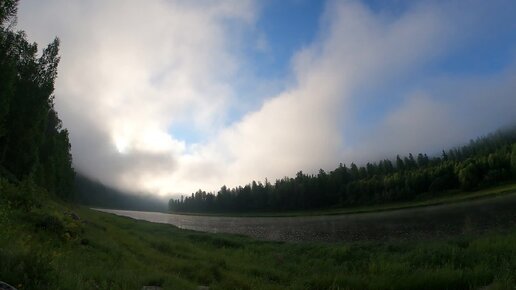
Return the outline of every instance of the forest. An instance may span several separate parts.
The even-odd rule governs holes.
[[[72,164],[71,148],[68,131],[62,127],[62,123],[54,107],[54,83],[58,73],[59,55],[59,39],[55,38],[49,45],[40,52],[36,43],[30,43],[23,31],[14,31],[18,1],[14,0],[0,1],[0,168],[0,188],[4,194],[11,192],[14,196],[10,198],[21,203],[28,203],[29,192],[42,191],[67,200],[72,198],[74,179],[75,174]],[[23,188],[25,192],[20,194],[16,187]]]
[[[272,183],[267,180],[263,183],[254,181],[242,187],[228,188],[224,185],[217,193],[200,190],[180,199],[169,199],[169,210],[179,212],[260,212],[306,210],[377,204],[412,200],[422,197],[430,197],[456,190],[468,191],[509,182],[516,179],[516,127],[511,127],[471,141],[466,145],[442,151],[440,156],[430,157],[426,154],[409,155],[404,157],[397,156],[395,160],[386,159],[360,166],[353,163],[348,166],[341,163],[334,171],[326,172],[321,168],[317,174],[306,174],[300,171],[293,177],[285,177]]]
[[[79,172],[75,177],[74,188],[74,201],[84,206],[100,208],[110,208],[128,210],[151,211],[167,211],[167,206],[166,199],[163,200],[151,195],[143,193],[130,193],[113,188],[103,184],[84,175]]]

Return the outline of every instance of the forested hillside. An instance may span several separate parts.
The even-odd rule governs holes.
[[[74,199],[77,203],[88,206],[93,207],[132,210],[157,211],[166,211],[167,207],[166,200],[161,200],[153,196],[142,194],[132,194],[115,189],[93,180],[79,173],[75,179],[75,194]]]
[[[24,184],[34,188],[43,189],[64,199],[69,199],[73,191],[73,181],[75,173],[72,167],[72,157],[70,151],[70,144],[67,130],[62,128],[62,124],[54,108],[54,82],[57,76],[57,71],[59,60],[59,42],[57,38],[51,43],[39,54],[37,44],[29,41],[23,31],[14,31],[13,27],[16,21],[17,1],[12,0],[0,1],[0,182],[2,193],[17,191],[5,189]]]
[[[321,169],[317,175],[307,175],[300,171],[294,178],[286,177],[271,183],[266,180],[264,183],[254,181],[247,185],[230,189],[224,186],[216,193],[210,193],[200,190],[188,196],[170,200],[169,209],[175,211],[200,212],[235,212],[301,210],[376,204],[382,203],[413,200],[423,195],[427,197],[455,189],[470,190],[491,186],[516,179],[516,127],[510,129],[502,130],[471,142],[467,145],[442,152],[441,156],[429,157],[425,154],[410,155],[403,157],[397,156],[394,161],[387,159],[360,167],[353,163],[348,166],[343,164],[329,173]]]

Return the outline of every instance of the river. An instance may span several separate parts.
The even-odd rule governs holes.
[[[283,241],[322,241],[326,242],[368,240],[409,239],[430,238],[438,236],[460,235],[493,229],[503,229],[510,228],[516,225],[516,194],[501,196],[452,204],[372,213],[295,217],[226,217],[167,214],[163,213],[105,209],[95,209],[105,212],[151,222],[170,224],[185,229],[214,233],[223,233],[240,234],[264,240]]]

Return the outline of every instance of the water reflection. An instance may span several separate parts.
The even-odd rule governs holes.
[[[506,228],[516,225],[516,193],[484,200],[479,200],[447,205],[374,213],[325,216],[290,217],[224,217],[181,215],[152,212],[99,209],[97,210],[151,222],[171,224],[180,228],[215,233],[229,233],[246,235],[260,239],[280,241],[340,241],[427,238],[443,235],[462,234],[472,231],[483,231],[492,228]]]

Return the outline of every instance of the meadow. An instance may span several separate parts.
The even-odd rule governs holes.
[[[239,235],[211,234],[179,229],[171,225],[150,223],[112,215],[48,199],[28,212],[13,208],[4,204],[0,206],[0,224],[2,231],[0,238],[0,279],[20,289],[140,289],[145,285],[159,286],[165,289],[196,289],[200,286],[207,286],[211,289],[513,289],[516,284],[516,228],[494,229],[481,233],[465,230],[445,238],[321,243],[302,243],[261,241]]]

